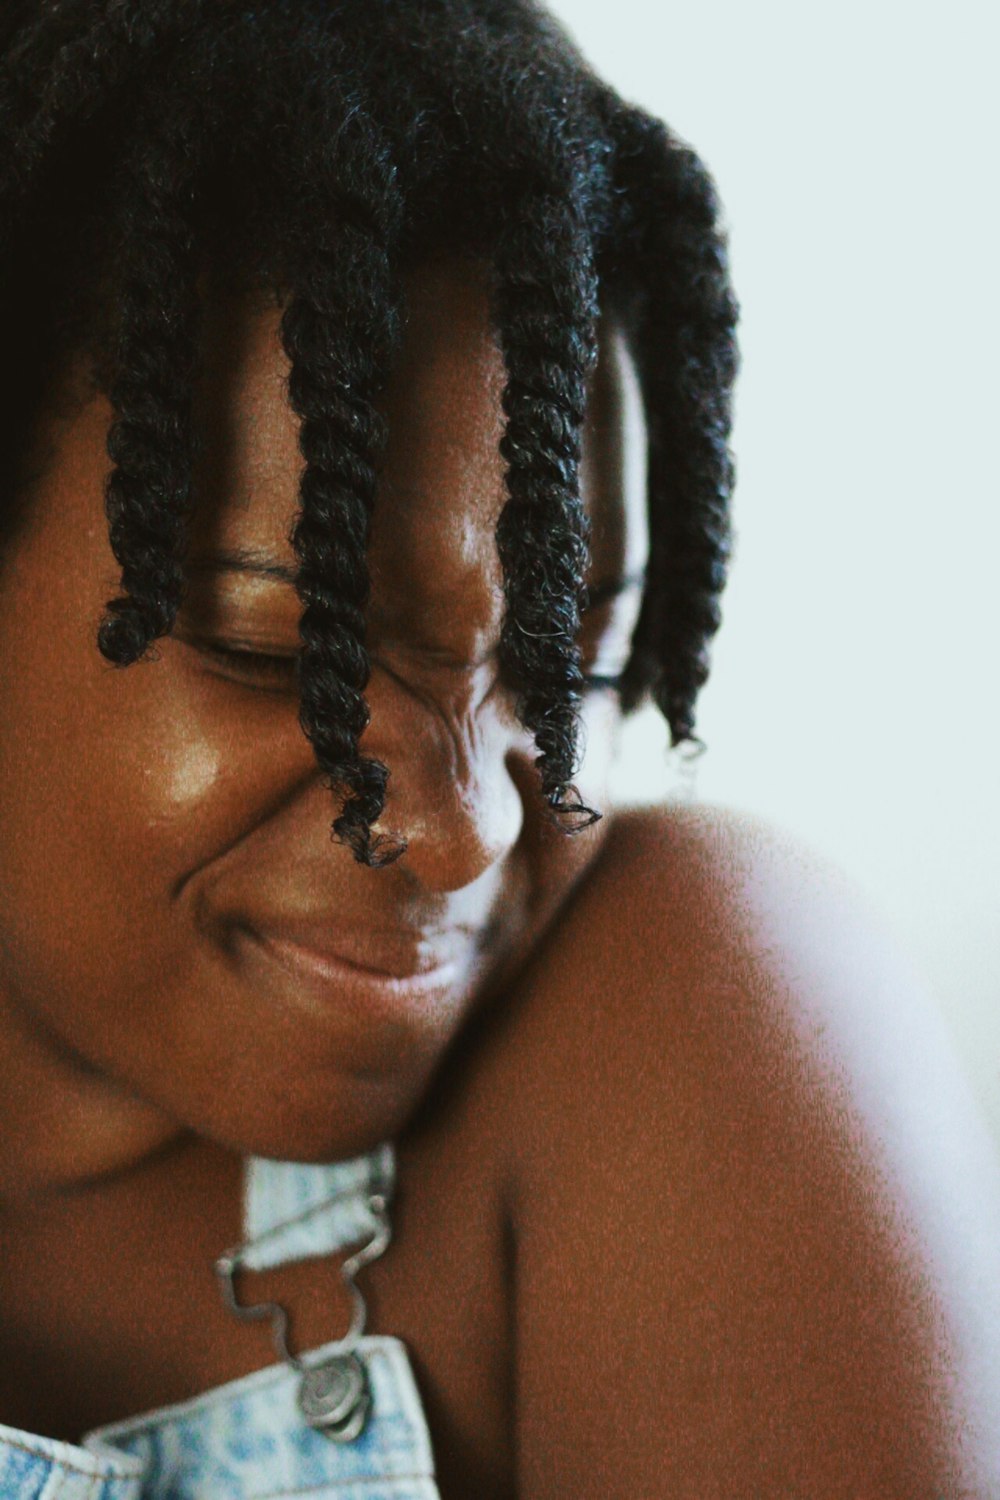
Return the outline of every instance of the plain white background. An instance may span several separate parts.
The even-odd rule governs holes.
[[[1000,1144],[1000,716],[998,701],[1000,498],[997,476],[1000,223],[997,210],[997,24],[993,5],[960,0],[950,6],[845,0],[838,7],[775,1],[703,0],[680,8],[639,0],[557,0],[551,5],[602,75],[695,146],[716,177],[726,209],[734,277],[742,306],[743,365],[734,438],[739,468],[735,562],[698,727],[710,750],[697,767],[697,796],[761,813],[831,856],[862,885],[925,975],[952,1029],[961,1058]],[[631,732],[625,785],[652,799],[669,787],[663,728],[650,712]]]

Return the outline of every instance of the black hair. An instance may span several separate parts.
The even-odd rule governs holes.
[[[367,541],[386,433],[377,404],[402,333],[402,271],[440,250],[460,248],[491,267],[493,316],[508,375],[503,400],[507,499],[495,533],[507,601],[499,648],[521,723],[534,735],[542,797],[568,833],[598,819],[573,786],[583,685],[578,642],[590,534],[578,487],[581,431],[599,307],[615,307],[637,366],[647,426],[650,559],[640,615],[618,692],[626,713],[651,694],[668,721],[673,745],[694,740],[694,703],[705,678],[729,553],[730,397],[736,367],[735,312],[714,184],[695,154],[660,122],[623,102],[595,76],[551,18],[529,0],[31,0],[6,0],[0,24],[0,299],[21,378],[2,459],[5,491],[12,497],[17,440],[59,349],[86,349],[113,406],[106,501],[110,540],[123,580],[100,626],[97,645],[108,662],[127,667],[172,629],[183,594],[196,439],[191,421],[206,279],[278,292],[304,466],[294,542],[301,601],[300,720],[329,786],[345,797],[332,831],[365,865],[385,865],[406,847],[370,832],[385,803],[388,768],[358,749],[367,722]]]

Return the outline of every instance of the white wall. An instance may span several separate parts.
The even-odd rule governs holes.
[[[1000,339],[996,6],[965,0],[950,5],[852,0],[830,7],[790,0],[703,0],[681,7],[644,0],[556,0],[551,7],[618,91],[660,114],[699,150],[718,180],[730,223],[733,270],[743,308],[744,363],[735,434],[739,470],[736,561],[698,728],[711,747],[698,768],[698,795],[759,811],[825,850],[864,884],[931,981],[1000,1142],[1000,729],[996,584],[1000,538],[997,452]],[[662,784],[664,732],[651,715],[636,730],[631,751],[652,797]]]

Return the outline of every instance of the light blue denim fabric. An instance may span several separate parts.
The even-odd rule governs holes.
[[[405,1345],[395,1337],[369,1334],[361,1337],[355,1349],[367,1369],[373,1404],[364,1429],[351,1443],[335,1443],[306,1424],[295,1402],[300,1374],[282,1362],[188,1400],[87,1433],[79,1446],[0,1426],[0,1497],[4,1500],[270,1500],[292,1495],[323,1500],[440,1500],[427,1424]],[[264,1237],[260,1246],[246,1255],[244,1263],[257,1269],[335,1250],[364,1239],[372,1219],[366,1203],[373,1186],[390,1189],[395,1165],[392,1147],[386,1144],[363,1158],[321,1166],[249,1159],[244,1176],[244,1232],[248,1243]],[[338,1348],[336,1341],[301,1356],[305,1365],[317,1363]],[[276,1226],[315,1208],[306,1220],[274,1232]]]

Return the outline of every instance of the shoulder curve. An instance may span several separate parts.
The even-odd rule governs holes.
[[[776,1481],[785,1457],[815,1494],[837,1473],[863,1486],[880,1473],[887,1493],[924,1496],[932,1479],[948,1477],[949,1493],[985,1496],[1000,1485],[1000,1180],[994,1155],[933,1003],[849,879],[813,851],[753,818],[718,808],[672,805],[617,814],[600,860],[554,934],[537,976],[510,1091],[519,1267],[522,1389],[535,1390],[532,1360],[545,1360],[541,1344],[575,1339],[572,1317],[553,1306],[571,1285],[616,1310],[609,1326],[594,1324],[605,1358],[623,1379],[637,1351],[615,1348],[616,1327],[647,1328],[629,1336],[658,1373],[658,1394],[638,1396],[631,1431],[647,1426],[647,1462],[666,1427],[685,1454],[689,1424],[698,1424],[737,1491],[744,1476],[735,1457],[760,1440],[761,1475]],[[544,1471],[553,1465],[552,1440],[534,1414],[522,1441]],[[640,1489],[647,1478],[627,1451],[613,1459]],[[687,1461],[707,1492],[713,1474],[690,1452]],[[775,1447],[767,1450],[760,1423],[765,1407]],[[602,1464],[569,1421],[596,1474]],[[711,1381],[720,1380],[726,1402],[710,1400]],[[842,1467],[824,1468],[840,1442]],[[814,1452],[809,1425],[822,1406]],[[574,1469],[575,1493],[592,1493]],[[665,1325],[649,1332],[651,1310]]]
[[[655,891],[661,896],[676,896],[694,881],[702,897],[710,893],[739,904],[751,896],[760,894],[763,883],[789,881],[804,894],[844,898],[851,892],[860,897],[845,874],[819,852],[785,830],[747,812],[719,804],[677,802],[627,808],[615,813],[600,864],[611,867],[617,877],[632,875],[656,880]]]
[[[872,991],[879,991],[883,1011],[893,1004],[921,1010],[919,979],[857,886],[829,860],[791,835],[753,816],[721,806],[676,803],[626,809],[616,814],[599,857],[546,943],[541,968],[553,991],[548,1003],[572,1006],[580,983],[592,989],[598,982],[628,991],[633,1000],[647,993],[658,1016],[669,998],[674,1029],[679,998],[742,990],[745,1000],[773,1007],[783,1000],[804,1027],[812,1011],[820,1025],[822,1001],[836,989],[841,1018],[851,995],[870,1011]]]
[[[835,1018],[823,1015],[823,1003],[832,1001],[843,1024],[865,1013],[869,1026],[930,1027],[936,1052],[952,1050],[925,982],[862,886],[826,855],[785,830],[748,813],[719,805],[677,803],[626,809],[616,815],[595,870],[565,924],[568,932],[586,931],[588,968],[607,946],[615,950],[617,975],[653,969],[668,987],[672,977],[694,987],[739,984],[769,990],[774,1004],[783,996],[798,1025],[808,1028],[811,1016],[825,1028]]]

